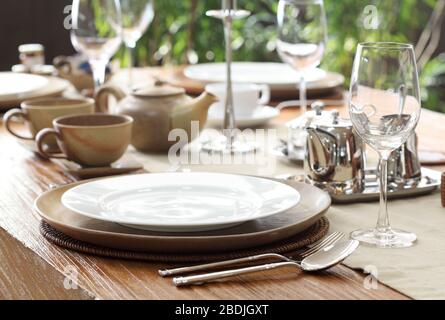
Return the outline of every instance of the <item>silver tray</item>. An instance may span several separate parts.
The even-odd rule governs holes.
[[[422,167],[422,179],[415,184],[403,185],[398,185],[391,183],[388,184],[388,199],[414,197],[431,193],[439,187],[441,182],[441,172]],[[355,193],[351,191],[340,194],[330,194],[333,203],[352,203],[361,202],[378,201],[380,196],[376,170],[367,170],[365,182],[365,188],[363,192]],[[304,181],[304,175],[299,175],[297,176],[282,176],[276,177],[282,179],[289,180]]]

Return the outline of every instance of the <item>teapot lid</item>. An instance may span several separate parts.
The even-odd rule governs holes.
[[[156,86],[152,86],[140,88],[133,91],[133,95],[138,97],[147,98],[160,98],[178,95],[183,94],[185,93],[185,89],[177,87],[165,85],[154,85]]]
[[[322,118],[317,121],[314,121],[313,124],[319,127],[324,128],[333,128],[350,130],[352,129],[352,125],[351,121],[346,119],[340,118],[339,113],[337,110],[334,110],[330,111],[328,116]]]
[[[324,117],[313,118],[308,127],[315,128],[326,130],[332,132],[332,131],[341,132],[348,132],[354,129],[353,128],[351,120],[340,118],[339,114],[337,110],[333,110],[327,112]]]

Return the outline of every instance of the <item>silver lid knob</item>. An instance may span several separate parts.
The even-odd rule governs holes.
[[[311,108],[316,111],[315,112],[316,116],[321,116],[322,114],[323,109],[325,105],[322,101],[318,100],[311,104]]]
[[[333,124],[338,124],[339,122],[339,111],[337,110],[333,110],[331,113],[333,120]]]

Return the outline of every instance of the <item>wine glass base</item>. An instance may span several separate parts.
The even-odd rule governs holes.
[[[351,238],[360,241],[360,243],[371,246],[382,248],[402,248],[411,247],[417,241],[417,236],[413,233],[408,232],[401,230],[389,228],[386,232],[381,232],[375,229],[369,229],[353,231],[350,235]]]
[[[254,142],[240,141],[242,140],[235,140],[231,145],[227,143],[227,139],[223,136],[219,139],[216,139],[204,142],[201,146],[201,150],[210,153],[233,154],[244,154],[254,152],[258,149],[258,145]]]

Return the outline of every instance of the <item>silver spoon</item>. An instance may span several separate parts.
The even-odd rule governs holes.
[[[298,251],[297,256],[301,259],[297,260],[294,260],[286,256],[274,253],[269,253],[256,255],[235,259],[215,262],[185,267],[159,270],[158,272],[161,277],[173,276],[200,271],[203,272],[213,268],[229,267],[237,265],[240,267],[239,264],[247,262],[253,262],[268,259],[278,259],[282,262],[285,261],[296,262],[301,261],[305,258],[319,251],[332,246],[332,245],[341,240],[346,235],[341,232],[334,232],[323,239],[309,246],[304,250]]]
[[[256,266],[223,271],[209,273],[198,275],[183,277],[177,277],[173,278],[173,284],[176,286],[184,286],[196,284],[201,284],[205,282],[249,273],[285,267],[296,267],[304,271],[313,272],[328,269],[340,263],[354,252],[360,244],[357,240],[349,240],[347,241],[342,241],[313,254],[301,261],[301,263],[295,262],[286,262],[272,263]]]

